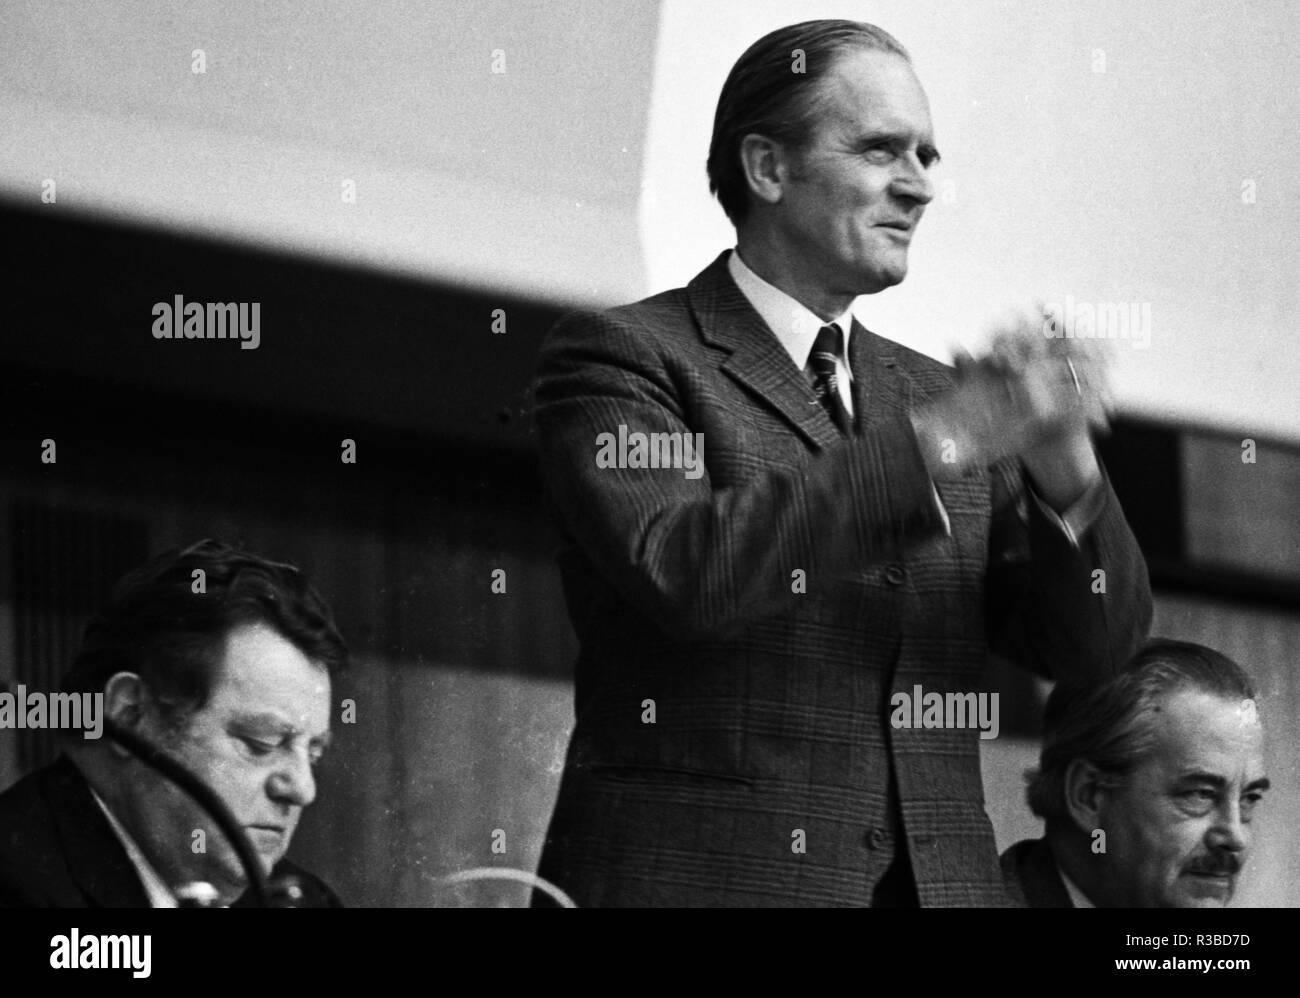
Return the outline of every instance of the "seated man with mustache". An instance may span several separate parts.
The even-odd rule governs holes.
[[[1002,855],[1003,872],[1010,892],[1029,907],[1226,907],[1250,848],[1252,813],[1270,784],[1263,774],[1262,732],[1250,680],[1236,663],[1207,647],[1179,641],[1159,640],[1149,643],[1117,676],[1100,686],[1081,690],[1060,683],[1048,699],[1040,767],[1029,774],[1028,801],[1032,812],[1046,820],[1046,837],[1017,843]]]
[[[90,621],[63,685],[65,691],[103,693],[103,716],[173,758],[218,794],[247,834],[258,861],[281,895],[271,902],[296,907],[338,907],[338,899],[323,882],[284,860],[300,816],[315,797],[314,769],[329,740],[331,675],[346,664],[347,650],[326,603],[296,569],[209,540],[162,555],[122,578],[107,606]],[[177,907],[181,895],[214,906],[246,905],[249,881],[233,847],[211,817],[172,782],[106,737],[88,741],[77,732],[64,739],[64,755],[0,795],[0,907]]]

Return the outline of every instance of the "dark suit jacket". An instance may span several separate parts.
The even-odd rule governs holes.
[[[71,761],[63,757],[24,778],[0,795],[0,907],[150,907],[146,892],[126,852],[94,798],[84,777]],[[273,869],[272,876],[297,875],[304,886],[304,907],[339,907],[338,898],[324,882],[284,860]],[[249,906],[247,894],[236,901],[235,906]]]
[[[890,728],[888,720],[893,691],[974,692],[992,647],[1045,674],[1101,677],[1116,670],[1145,638],[1151,608],[1145,565],[1109,484],[1104,509],[1077,552],[1028,497],[1018,463],[937,485],[952,526],[947,536],[907,412],[951,386],[950,368],[854,325],[850,346],[856,433],[843,438],[817,402],[808,381],[729,277],[725,253],[686,287],[599,314],[579,313],[562,319],[543,345],[535,391],[535,417],[544,486],[565,540],[560,563],[571,617],[581,644],[575,679],[576,724],[540,871],[585,905],[866,905],[904,835],[922,905],[988,905],[1006,903],[991,826],[984,811],[976,730]],[[597,467],[597,437],[630,432],[702,433],[706,474],[694,481],[679,470]],[[1092,594],[1092,569],[1106,569],[1106,594]],[[795,571],[805,572],[806,593],[794,593]]]
[[[1052,851],[1045,837],[1034,840],[1023,840],[1008,848],[1001,856],[1001,867],[1008,891],[1020,905],[1032,908],[1070,908],[1075,907],[1060,875]]]

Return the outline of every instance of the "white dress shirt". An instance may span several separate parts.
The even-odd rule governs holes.
[[[838,393],[849,415],[855,415],[851,389],[852,372],[847,360],[853,318],[851,306],[833,320],[824,321],[800,302],[754,273],[734,249],[728,259],[729,273],[741,291],[775,335],[800,370],[806,370],[816,337],[822,326],[837,325],[843,334],[842,349],[836,360],[836,377]]]

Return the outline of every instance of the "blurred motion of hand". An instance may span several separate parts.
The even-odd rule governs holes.
[[[1092,443],[1091,430],[1107,431],[1110,402],[1106,355],[1096,340],[1071,338],[1049,321],[1040,308],[1024,308],[1001,319],[993,331],[988,352],[978,359],[963,353],[956,358],[956,383],[950,392],[912,415],[918,439],[932,478],[959,477],[972,467],[987,466],[1011,454],[1020,457],[1042,499],[1059,512],[1064,510],[1101,477]]]

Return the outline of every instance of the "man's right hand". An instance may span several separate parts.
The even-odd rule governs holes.
[[[912,414],[912,421],[928,471],[936,479],[960,477],[973,467],[988,466],[1009,455],[1031,453],[1057,441],[1087,435],[1088,427],[1106,425],[1105,371],[1096,353],[1069,349],[1066,342],[1044,344],[1040,333],[1027,327],[1011,339],[1020,339],[1028,346],[1018,351],[1003,339],[992,354],[978,361],[961,355],[956,364],[956,383],[952,391]]]

